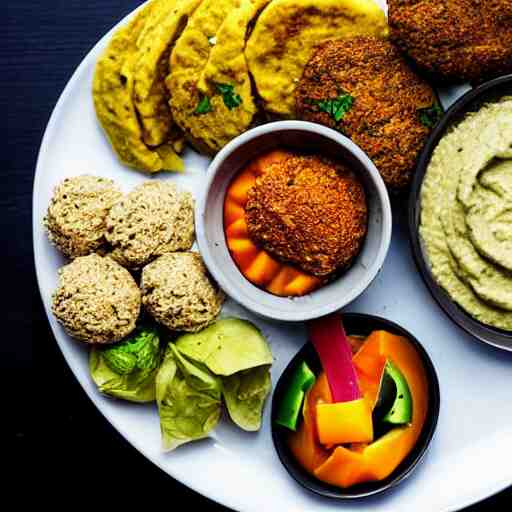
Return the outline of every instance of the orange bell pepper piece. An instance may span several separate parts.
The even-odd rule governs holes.
[[[413,401],[413,411],[411,425],[404,427],[397,427],[361,450],[353,451],[341,446],[336,447],[328,459],[314,470],[314,474],[321,480],[329,484],[345,487],[368,481],[381,480],[390,475],[413,448],[422,430],[428,410],[428,383],[425,370],[419,355],[408,339],[382,331],[377,331],[370,336],[354,359],[359,361],[360,370],[366,375],[371,373],[371,369],[378,367],[377,360],[391,358],[407,380]]]
[[[367,399],[362,398],[345,402],[317,404],[316,409],[316,421],[318,434],[320,443],[325,445],[330,444],[337,444],[371,442],[373,437],[372,409]]]

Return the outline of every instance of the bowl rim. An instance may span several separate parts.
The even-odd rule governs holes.
[[[463,94],[446,112],[430,134],[423,148],[417,161],[416,169],[410,189],[408,205],[408,225],[410,245],[415,263],[423,280],[432,296],[450,320],[479,341],[496,348],[512,352],[512,333],[483,323],[477,320],[457,304],[435,280],[431,273],[430,268],[422,249],[422,244],[419,229],[419,218],[421,211],[421,190],[426,172],[433,152],[441,139],[446,132],[458,118],[471,111],[472,105],[483,100],[495,90],[505,85],[512,84],[512,74],[507,74],[485,82]]]
[[[366,322],[372,330],[382,329],[406,337],[418,353],[423,363],[427,376],[429,392],[429,401],[427,417],[419,436],[418,440],[412,450],[394,471],[384,481],[369,482],[365,484],[360,484],[344,489],[323,482],[306,472],[298,463],[294,463],[292,469],[286,458],[293,458],[281,438],[284,430],[275,424],[274,420],[276,415],[277,402],[282,392],[282,386],[294,367],[303,359],[302,354],[313,349],[308,340],[296,353],[289,362],[277,380],[272,397],[270,420],[270,426],[274,447],[280,461],[291,477],[303,487],[309,491],[322,496],[338,500],[357,500],[383,493],[395,487],[409,476],[424,458],[433,439],[437,428],[441,405],[439,378],[432,360],[424,347],[415,336],[403,327],[392,321],[379,316],[362,313],[342,313],[341,317],[345,324],[352,322]],[[315,482],[315,487],[308,482]],[[423,443],[418,447],[419,442]],[[402,466],[407,461],[406,466]]]
[[[333,129],[314,123],[296,120],[286,120],[267,123],[247,131],[237,137],[224,146],[209,165],[205,185],[201,194],[196,201],[195,213],[196,235],[198,247],[207,268],[220,287],[234,300],[253,312],[268,319],[291,322],[296,321],[304,321],[323,316],[339,309],[357,298],[371,283],[382,267],[390,247],[392,227],[392,214],[389,196],[385,185],[376,167],[366,154],[354,143],[349,139]],[[207,242],[203,217],[206,213],[206,204],[214,181],[218,172],[226,158],[236,150],[258,137],[270,133],[287,131],[300,131],[314,133],[326,138],[341,146],[355,157],[366,170],[376,192],[376,199],[380,204],[382,211],[381,233],[382,239],[371,266],[367,270],[363,279],[341,300],[333,300],[328,303],[317,306],[309,305],[307,309],[295,308],[293,312],[287,312],[286,315],[276,311],[269,305],[263,304],[255,300],[251,301],[241,294],[228,283],[224,276],[224,272],[217,265],[212,254],[214,248]],[[272,296],[278,299],[293,300],[293,298]],[[245,279],[241,273],[240,279]]]

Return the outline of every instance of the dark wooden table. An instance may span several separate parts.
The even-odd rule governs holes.
[[[0,342],[2,381],[9,383],[2,390],[5,410],[16,411],[7,415],[10,428],[9,449],[16,448],[16,457],[28,456],[19,476],[26,481],[28,469],[37,467],[36,481],[45,485],[46,493],[33,496],[37,503],[92,505],[102,510],[109,505],[131,510],[135,504],[156,505],[170,509],[181,504],[202,510],[227,510],[190,490],[169,477],[141,455],[118,434],[87,398],[64,361],[47,323],[38,292],[33,266],[31,224],[31,194],[36,158],[44,129],[53,107],[71,74],[95,42],[120,19],[139,4],[139,0],[9,0],[2,3],[3,42],[1,47],[2,63],[0,79],[2,110],[7,116],[7,132],[2,141],[2,205],[1,226],[4,267],[4,317],[8,319],[7,337]],[[511,489],[469,508],[465,512],[490,512],[512,501]],[[31,487],[27,485],[25,499],[31,499]],[[201,461],[197,460],[197,468],[201,472]],[[225,485],[229,488],[229,474]]]

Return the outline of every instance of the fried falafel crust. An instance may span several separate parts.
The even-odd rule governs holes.
[[[429,107],[437,101],[431,87],[413,72],[399,52],[390,42],[372,37],[362,36],[351,39],[326,42],[318,47],[306,67],[296,92],[296,107],[299,118],[328,126],[337,130],[349,137],[366,152],[375,164],[388,187],[395,190],[401,189],[409,184],[417,158],[431,129],[421,123],[418,110]],[[341,93],[349,93],[354,99],[352,107],[338,123],[328,113],[320,111],[316,101],[335,98]]]
[[[392,40],[422,68],[439,78],[449,81],[480,80],[512,71],[512,0],[388,0],[389,9],[388,16]]]
[[[367,228],[367,207],[364,189],[354,172],[343,164],[313,155],[307,156],[297,155],[271,165],[265,174],[259,177],[248,193],[245,215],[250,238],[280,260],[294,264],[306,272],[319,277],[326,277],[337,270],[347,267],[360,250]]]

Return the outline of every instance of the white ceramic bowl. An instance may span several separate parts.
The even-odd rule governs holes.
[[[302,321],[323,316],[341,308],[355,299],[367,288],[382,267],[390,244],[392,221],[388,193],[377,169],[363,151],[350,140],[332,129],[317,124],[301,121],[281,121],[263,125],[248,131],[230,142],[216,156],[209,167],[202,196],[198,199],[195,214],[197,242],[207,268],[223,290],[236,301],[255,313],[271,319],[286,321]],[[344,161],[359,174],[365,188],[369,208],[368,230],[362,249],[349,269],[333,281],[302,297],[278,297],[255,286],[243,276],[230,255],[226,242],[223,225],[223,204],[226,190],[234,175],[254,158],[274,149],[283,147],[302,152],[313,152]]]

